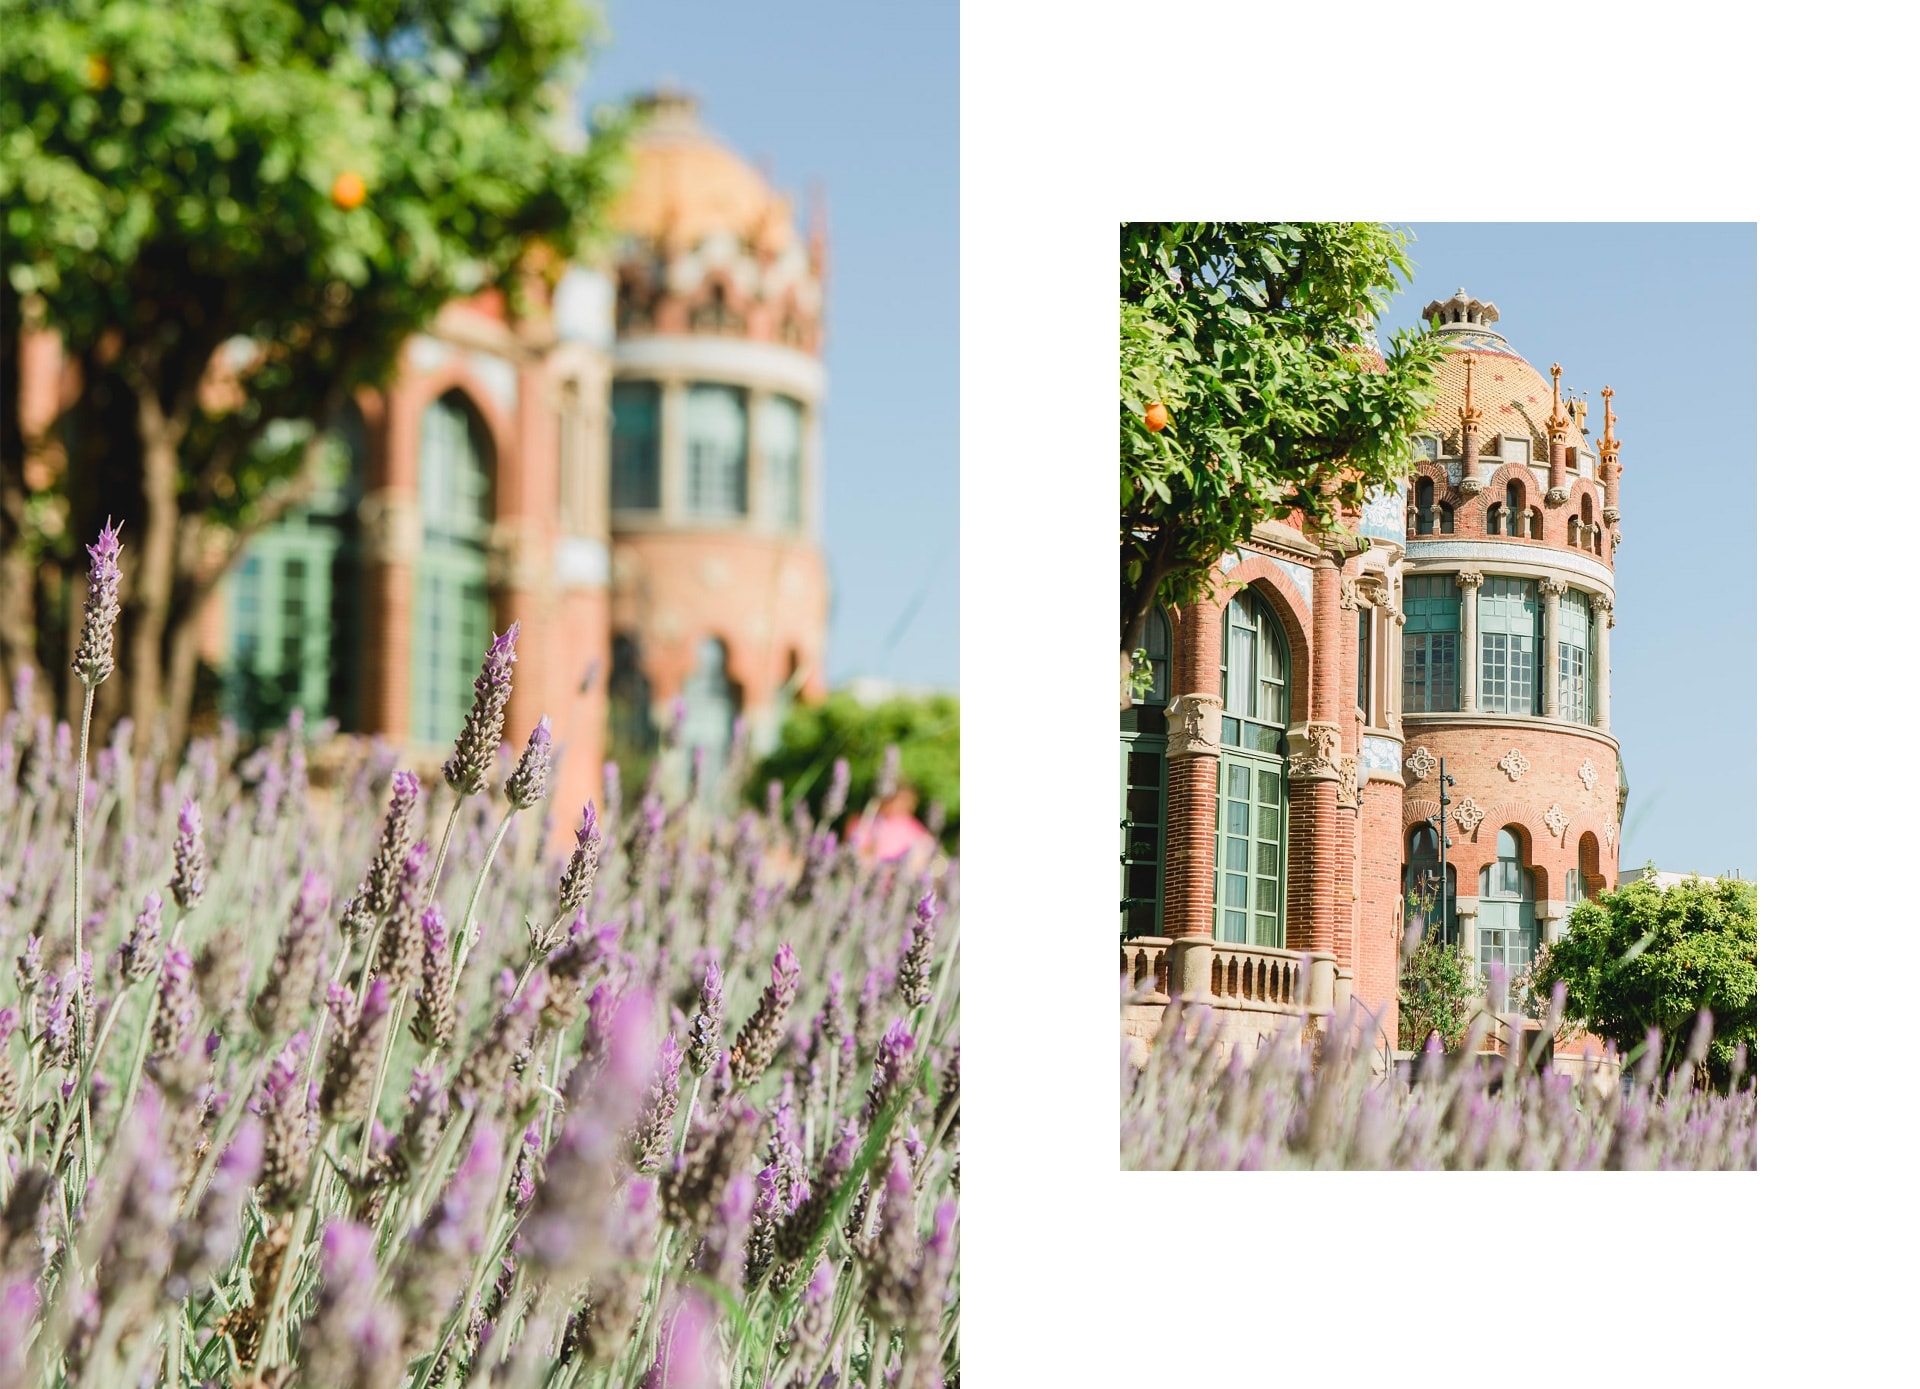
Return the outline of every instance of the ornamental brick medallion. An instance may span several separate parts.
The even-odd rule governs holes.
[[[1611,854],[1613,850],[1618,827],[1613,820],[1609,819],[1604,826],[1603,833],[1606,847]]]
[[[1471,836],[1486,817],[1486,811],[1479,806],[1470,795],[1462,798],[1454,811],[1454,817],[1465,833]]]
[[[1516,782],[1530,769],[1530,761],[1515,747],[1509,750],[1498,762],[1498,767],[1507,774],[1510,780]]]
[[[1598,778],[1598,773],[1590,758],[1586,758],[1579,768],[1577,774],[1589,793],[1593,791]]]
[[[1420,746],[1415,748],[1405,761],[1405,767],[1413,776],[1416,781],[1422,781],[1431,776],[1438,766],[1438,760],[1426,747]]]
[[[1560,805],[1556,802],[1550,806],[1544,814],[1543,819],[1553,835],[1557,840],[1562,837],[1570,822]]]

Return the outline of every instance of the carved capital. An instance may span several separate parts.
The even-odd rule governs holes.
[[[410,565],[418,558],[422,543],[422,526],[418,507],[411,496],[392,490],[383,490],[369,494],[361,500],[357,509],[365,553],[376,563]]]
[[[1463,570],[1456,573],[1455,577],[1456,583],[1461,589],[1479,589],[1484,581],[1484,575],[1478,570]]]
[[[1553,577],[1543,577],[1539,582],[1540,590],[1543,594],[1556,597],[1563,595],[1568,591],[1568,584],[1564,580]]]
[[[1384,574],[1370,573],[1360,576],[1358,582],[1360,599],[1380,611],[1393,612],[1391,582]]]
[[[1620,519],[1620,509],[1615,506],[1603,507],[1602,514],[1603,522],[1610,527],[1616,525]]]
[[[1309,723],[1306,732],[1306,749],[1291,759],[1290,778],[1297,782],[1338,780],[1340,775],[1340,749],[1341,737],[1338,725],[1323,723]]]
[[[1170,703],[1167,712],[1168,734],[1168,757],[1218,756],[1220,751],[1221,714],[1223,702],[1219,696],[1202,693],[1177,695]]]
[[[1346,755],[1339,760],[1339,788],[1336,800],[1337,805],[1342,808],[1357,809],[1359,804],[1358,792],[1359,782],[1359,758],[1355,755]]]
[[[1569,489],[1563,486],[1549,488],[1545,494],[1545,504],[1550,507],[1556,507],[1564,505],[1568,502],[1570,495]]]
[[[1357,611],[1359,606],[1357,581],[1353,578],[1344,576],[1340,581],[1340,608],[1345,611]]]
[[[1614,601],[1612,597],[1603,593],[1596,593],[1591,595],[1589,600],[1591,605],[1595,610],[1611,614],[1614,609]]]
[[[1458,493],[1463,497],[1471,497],[1481,492],[1484,487],[1484,480],[1479,477],[1477,468],[1464,472],[1457,486]]]

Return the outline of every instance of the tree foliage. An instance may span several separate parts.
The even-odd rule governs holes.
[[[1411,466],[1410,434],[1433,399],[1432,373],[1442,351],[1431,333],[1397,332],[1383,359],[1372,339],[1372,325],[1410,270],[1405,233],[1378,223],[1128,223],[1121,226],[1121,483],[1122,651],[1137,647],[1142,623],[1156,601],[1184,604],[1205,594],[1212,564],[1262,522],[1297,509],[1315,527],[1330,531],[1373,490],[1406,476]],[[1148,428],[1145,411],[1154,403],[1166,405],[1171,420],[1159,433]]]
[[[67,461],[57,482],[34,487],[22,462],[37,444],[14,431],[0,441],[6,551],[71,564],[72,535],[92,533],[107,510],[124,519],[136,565],[125,649],[134,715],[143,735],[161,697],[160,665],[174,667],[170,696],[190,690],[191,623],[248,536],[300,503],[314,484],[327,432],[357,388],[383,382],[403,342],[451,300],[497,286],[514,298],[526,273],[572,252],[613,185],[625,118],[604,120],[583,143],[567,133],[563,86],[598,21],[582,0],[0,0],[0,186],[7,250],[0,319],[11,349],[22,326],[53,329],[81,376],[79,402],[54,431]],[[21,660],[17,594],[5,618],[8,665]],[[0,415],[13,415],[19,386],[18,366],[8,369]],[[50,490],[58,505],[34,510],[35,492]]]
[[[846,758],[851,775],[847,807],[857,814],[874,794],[888,745],[900,748],[900,780],[919,794],[919,816],[925,821],[936,804],[943,809],[942,841],[950,852],[957,850],[960,813],[959,700],[944,693],[921,697],[900,697],[869,705],[842,691],[817,704],[797,707],[788,715],[778,748],[758,765],[753,776],[750,798],[762,796],[771,782],[780,781],[789,800],[804,799],[817,817],[826,801],[834,759]]]
[[[1473,1001],[1478,992],[1477,978],[1466,955],[1434,935],[1412,951],[1402,969],[1399,988],[1398,1045],[1403,1050],[1421,1051],[1430,1033],[1438,1030],[1443,1047],[1451,1051],[1460,1044],[1471,1016]]]
[[[1757,891],[1751,881],[1689,879],[1664,889],[1649,876],[1575,906],[1562,939],[1547,947],[1535,966],[1542,983],[1565,982],[1568,1013],[1627,1052],[1644,1043],[1649,1028],[1659,1028],[1670,1055],[1684,1051],[1700,1011],[1712,1013],[1714,1033],[1707,1062],[1716,1081],[1729,1076],[1736,1045],[1747,1045],[1749,1074],[1757,1069]]]

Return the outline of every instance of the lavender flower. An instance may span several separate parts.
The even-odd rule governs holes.
[[[305,1072],[309,1036],[303,1031],[296,1033],[268,1065],[255,1107],[261,1119],[262,1153],[260,1168],[260,1203],[267,1211],[291,1211],[308,1178],[310,1160],[309,1095]]]
[[[0,1130],[9,1127],[18,1110],[18,1081],[12,1069],[9,1048],[10,1039],[17,1025],[19,1016],[15,1008],[0,1008]]]
[[[244,1120],[218,1161],[202,1202],[193,1217],[175,1222],[173,1265],[165,1288],[168,1299],[184,1299],[209,1276],[224,1268],[237,1249],[241,1234],[241,1223],[247,1195],[262,1167],[264,1155],[263,1125],[252,1116]]]
[[[170,884],[170,891],[178,909],[184,912],[192,909],[204,895],[208,865],[206,849],[203,841],[204,827],[200,810],[193,797],[183,799],[178,820],[178,832],[173,849],[174,870]]]
[[[194,960],[183,948],[168,946],[164,952],[160,968],[160,979],[147,1062],[148,1073],[164,1084],[167,1066],[184,1048],[198,1015],[198,1000],[194,977]]]
[[[740,1090],[749,1087],[764,1073],[784,1038],[783,1024],[799,987],[799,973],[796,955],[791,946],[783,943],[775,953],[772,968],[772,979],[753,1014],[737,1036],[730,1054],[734,1083]]]
[[[419,925],[425,902],[430,846],[423,840],[413,846],[404,860],[396,885],[395,903],[373,947],[372,970],[398,994],[404,994],[420,976],[424,944]]]
[[[832,767],[829,788],[823,804],[821,819],[822,825],[832,825],[844,814],[851,783],[850,766],[846,758],[836,758]]]
[[[159,964],[159,929],[163,900],[158,892],[147,895],[130,934],[118,951],[120,972],[123,980],[130,984],[150,976]]]
[[[678,1107],[682,1055],[673,1037],[669,1035],[661,1041],[648,1103],[634,1132],[632,1143],[632,1158],[635,1169],[643,1173],[658,1172],[663,1168],[669,1155],[672,1136],[672,1123]]]
[[[392,791],[376,855],[342,916],[341,927],[350,940],[387,919],[398,902],[401,875],[414,842],[411,828],[413,812],[422,791],[416,774],[404,770],[393,773]]]
[[[868,1278],[865,1290],[869,1314],[883,1324],[901,1324],[912,1313],[920,1242],[911,1162],[904,1147],[896,1143],[892,1148],[880,1216],[880,1231],[867,1252]]]
[[[313,1315],[300,1338],[306,1383],[340,1389],[384,1389],[401,1381],[400,1320],[396,1311],[379,1299],[380,1278],[372,1231],[352,1221],[336,1220],[328,1223],[321,1241],[321,1293]]]
[[[714,1209],[734,1177],[743,1173],[756,1150],[759,1115],[736,1098],[697,1118],[689,1128],[684,1149],[662,1176],[661,1194],[665,1206],[685,1228],[706,1230]]]
[[[873,1078],[868,1092],[863,1120],[870,1127],[907,1082],[916,1041],[904,1019],[896,1018],[890,1024],[880,1043],[875,1060]]]
[[[487,1235],[486,1219],[501,1167],[501,1134],[494,1125],[484,1119],[477,1124],[466,1155],[403,1255],[394,1285],[405,1315],[404,1358],[411,1359],[430,1348],[476,1259],[484,1252]]]
[[[90,561],[81,637],[72,665],[73,672],[89,690],[103,683],[114,671],[113,638],[120,611],[117,594],[121,578],[119,564],[121,545],[117,527],[104,526],[95,544],[86,548]]]
[[[338,995],[329,992],[329,1007],[335,1010],[336,1026],[326,1059],[320,1097],[321,1113],[330,1120],[343,1121],[365,1110],[371,1097],[373,1075],[384,1040],[386,1018],[391,1005],[386,978],[376,977],[368,990],[366,999],[350,1023],[337,1003]],[[342,990],[350,1007],[351,992]]]
[[[544,714],[529,737],[524,751],[515,769],[506,782],[505,793],[509,804],[518,809],[528,809],[545,797],[550,774],[552,757],[552,737],[550,720]]]
[[[899,993],[906,1007],[914,1009],[931,1001],[930,973],[934,927],[940,913],[940,905],[933,891],[927,891],[916,904],[915,922],[908,935],[897,971]]]
[[[329,903],[325,878],[310,869],[303,876],[286,931],[282,935],[264,985],[251,1004],[251,1019],[264,1037],[271,1039],[284,1034],[311,1005],[324,953],[325,918]]]
[[[474,700],[451,754],[443,769],[448,784],[463,798],[483,792],[503,734],[506,707],[512,690],[512,668],[518,658],[515,649],[519,627],[517,622],[493,639],[474,684]]]
[[[420,920],[423,949],[422,979],[418,991],[418,1007],[413,1016],[411,1029],[414,1036],[423,1046],[444,1048],[451,1044],[454,1028],[452,985],[452,962],[449,933],[444,912],[436,903],[427,907]]]
[[[559,891],[559,916],[563,918],[583,909],[590,898],[597,869],[601,837],[594,802],[588,801],[584,807],[581,826],[576,832],[576,847],[562,876]]]
[[[721,1026],[724,1015],[721,972],[717,962],[707,966],[687,1051],[687,1058],[692,1073],[698,1078],[711,1070],[721,1049]]]

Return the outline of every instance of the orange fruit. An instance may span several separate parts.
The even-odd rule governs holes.
[[[1169,422],[1169,413],[1164,404],[1156,402],[1148,406],[1145,412],[1145,423],[1148,430],[1156,433],[1162,431]]]
[[[111,75],[111,66],[100,54],[92,54],[86,59],[85,70],[85,79],[88,89],[99,90],[108,85]]]
[[[332,200],[338,208],[348,211],[354,210],[365,202],[366,188],[363,178],[356,172],[348,171],[339,175],[333,183],[331,193]]]

